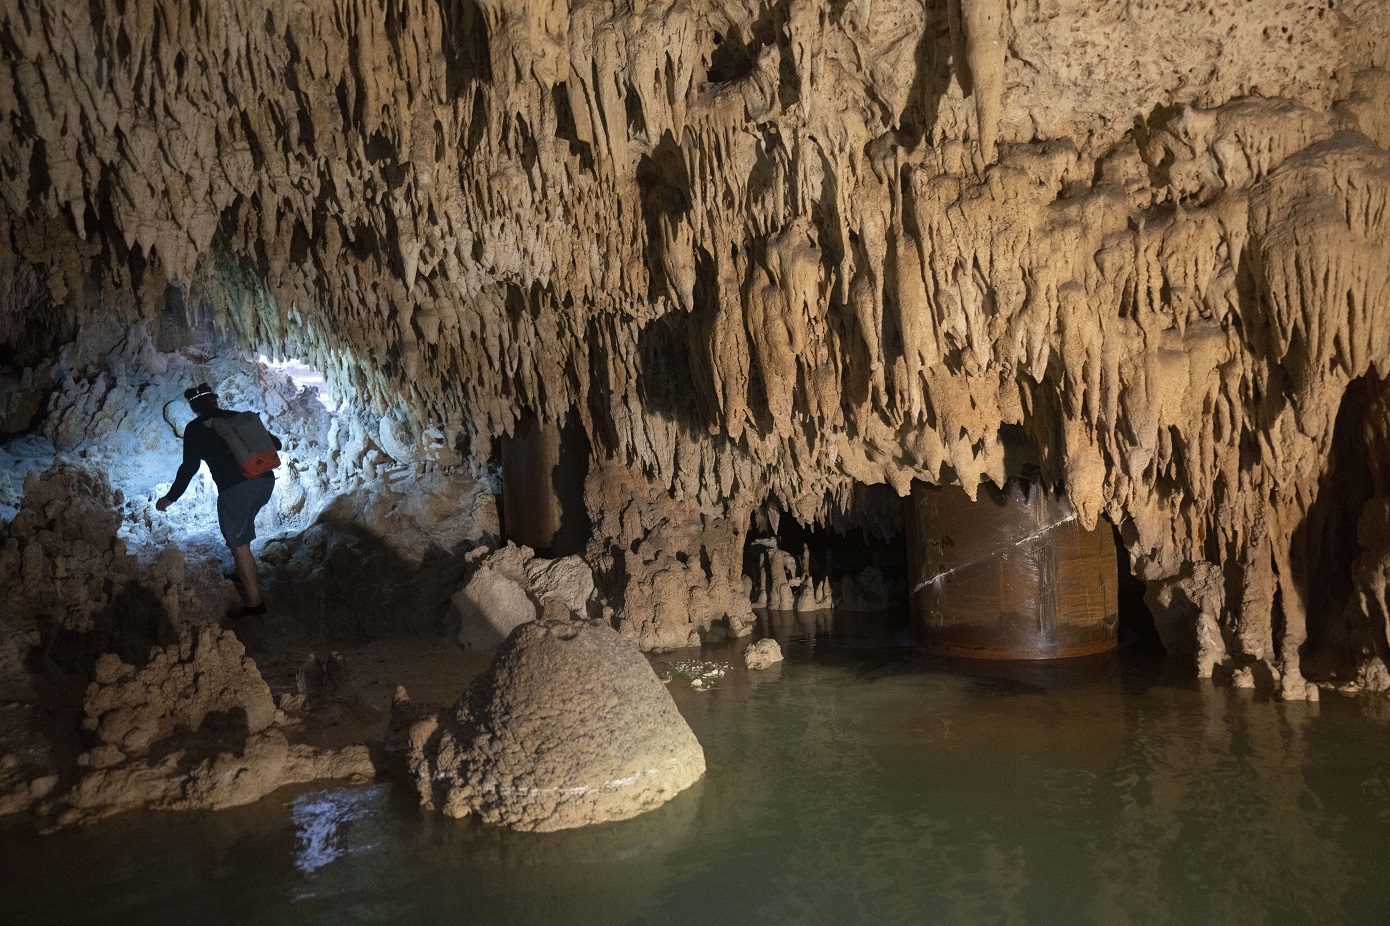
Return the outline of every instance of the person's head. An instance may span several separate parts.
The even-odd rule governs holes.
[[[195,414],[202,415],[218,409],[218,398],[207,383],[202,383],[185,391],[185,396]]]

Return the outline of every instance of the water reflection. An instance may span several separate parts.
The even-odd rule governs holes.
[[[291,819],[296,829],[297,849],[294,866],[304,873],[311,873],[350,852],[371,849],[369,844],[352,842],[352,824],[365,818],[389,786],[377,785],[369,788],[337,788],[313,792],[300,796],[291,803]]]
[[[843,644],[807,627],[789,629],[780,673],[745,673],[736,641],[702,654],[735,666],[712,690],[669,689],[707,751],[706,778],[656,811],[628,821],[554,834],[513,833],[421,812],[409,792],[389,787],[321,790],[214,815],[134,817],[44,839],[13,833],[0,840],[0,921],[7,923],[356,923],[375,922],[757,924],[1243,924],[1380,923],[1390,907],[1390,740],[1386,720],[1341,697],[1295,705],[1140,670],[1116,656],[1053,666],[1005,666],[924,659],[900,649]]]

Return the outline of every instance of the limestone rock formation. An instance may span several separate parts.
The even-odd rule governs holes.
[[[769,638],[758,641],[751,645],[744,653],[745,666],[750,670],[759,670],[768,668],[782,661],[783,657],[780,647],[776,640]]]
[[[89,685],[84,702],[84,727],[99,744],[129,756],[145,754],[153,743],[173,735],[176,730],[197,731],[206,725],[237,725],[253,736],[265,730],[274,720],[275,706],[268,687],[234,633],[206,626],[173,646],[156,649],[141,668],[123,662],[115,653],[106,653],[97,660],[94,681]]]
[[[742,564],[747,516],[736,507],[728,514],[716,515],[674,499],[650,479],[635,476],[624,467],[611,465],[590,473],[586,496],[595,534],[589,545],[589,559],[603,576],[603,590],[617,617],[619,632],[642,650],[660,652],[751,633],[753,617],[748,597],[743,593]]]
[[[275,728],[276,711],[269,688],[233,632],[205,626],[172,646],[154,649],[141,666],[129,665],[110,652],[99,658],[84,701],[84,725],[92,746],[77,759],[79,774],[74,784],[43,809],[59,825],[91,821],[132,809],[214,809],[252,802],[282,786],[324,778],[368,780],[375,775],[375,763],[366,745],[336,750],[291,744],[281,730]]]
[[[58,826],[88,823],[122,812],[139,809],[166,810],[214,810],[251,803],[284,786],[323,779],[367,782],[375,776],[375,762],[365,744],[334,750],[289,743],[282,731],[271,730],[245,738],[237,748],[205,752],[181,749],[108,766],[104,756],[88,754],[85,758],[92,764],[70,792],[46,809]]]
[[[454,594],[452,601],[453,619],[459,622],[458,641],[465,649],[498,647],[520,624],[540,618],[548,601],[563,605],[564,613],[576,612],[585,616],[594,605],[595,590],[592,571],[579,555],[547,560],[536,556],[529,547],[509,543],[495,552],[478,547],[466,558],[476,564],[476,569],[464,587]]]
[[[1214,568],[1222,574],[1221,614],[1207,614],[1232,670],[1259,664],[1289,698],[1305,692],[1304,655],[1332,646],[1338,673],[1386,656],[1379,551],[1360,550],[1354,590],[1342,556],[1324,556],[1368,498],[1329,508],[1338,412],[1356,390],[1379,391],[1390,372],[1390,77],[1390,23],[1383,0],[1208,0],[1202,4],[1116,0],[902,0],[745,4],[713,0],[466,2],[331,0],[221,3],[14,0],[0,12],[0,341],[13,364],[0,403],[6,421],[28,418],[46,389],[84,414],[51,423],[55,447],[121,416],[77,399],[111,384],[48,375],[41,367],[102,320],[177,344],[192,317],[209,319],[241,346],[310,360],[361,413],[378,458],[353,462],[380,479],[437,431],[479,458],[528,411],[557,423],[576,413],[594,450],[586,501],[596,528],[588,555],[625,635],[647,649],[673,648],[744,627],[740,550],[750,513],[772,500],[807,525],[853,515],[855,486],[885,484],[903,497],[914,479],[974,487],[1027,471],[1065,492],[1087,528],[1104,516],[1119,528],[1140,578],[1157,585]]]
[[[458,818],[475,812],[486,822],[523,830],[550,831],[631,817],[663,804],[702,777],[706,765],[701,747],[647,660],[602,621],[532,621],[517,628],[499,650],[493,663],[451,710],[417,719],[407,730],[409,768],[424,806]]]

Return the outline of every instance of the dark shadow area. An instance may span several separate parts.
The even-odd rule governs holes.
[[[30,668],[42,672],[57,672],[90,678],[98,658],[105,653],[115,653],[126,663],[139,667],[146,664],[152,648],[178,643],[178,633],[160,597],[144,586],[132,583],[120,590],[103,611],[92,617],[90,629],[75,631],[50,622],[40,623],[40,642],[29,653]]]
[[[1132,573],[1132,559],[1124,543],[1119,529],[1107,521],[1103,521],[1097,526],[1103,528],[1108,527],[1113,533],[1117,561],[1119,618],[1118,628],[1119,644],[1124,651],[1139,656],[1161,658],[1165,653],[1151,613],[1145,601],[1146,584]]]
[[[732,25],[726,34],[714,33],[714,48],[710,55],[706,78],[709,83],[725,83],[735,81],[747,76],[753,71],[761,48],[764,44],[756,38],[744,40],[738,25]]]
[[[902,113],[897,114],[901,143],[910,148],[931,137],[935,127],[937,111],[941,100],[950,86],[953,58],[963,61],[962,50],[954,47],[947,0],[925,0],[925,26],[914,55],[915,73],[907,105]],[[968,86],[968,77],[960,66],[962,86]]]
[[[571,154],[579,158],[582,169],[592,173],[594,168],[592,145],[580,138],[573,110],[569,98],[566,81],[552,87],[552,100],[556,114],[556,135],[568,143]]]
[[[491,83],[492,77],[489,39],[486,21],[476,0],[446,0],[440,5],[445,34],[441,42],[445,61],[447,87],[451,99],[460,96],[471,82]]]
[[[559,461],[552,473],[552,486],[561,503],[560,525],[549,548],[541,554],[550,557],[561,557],[584,552],[592,531],[592,524],[584,500],[584,488],[589,469],[591,446],[579,416],[575,410],[571,409],[560,431]]]
[[[452,593],[462,585],[467,569],[462,557],[471,544],[449,551],[431,545],[417,563],[403,559],[382,540],[351,521],[348,500],[341,499],[322,514],[318,522],[297,536],[268,542],[259,554],[261,588],[272,607],[269,615],[237,621],[234,630],[251,649],[280,651],[308,642],[348,645],[400,634],[434,633],[441,631]]]
[[[886,486],[855,485],[849,505],[826,524],[804,525],[771,500],[752,516],[745,545],[743,569],[755,609],[760,610],[763,633],[793,642],[821,638],[847,639],[870,645],[900,645],[907,642],[907,552],[901,508],[907,503]]]
[[[539,420],[531,410],[524,413],[510,434],[498,441],[502,484],[501,526],[504,539],[530,547],[541,557],[552,558],[583,552],[593,528],[584,502],[584,489],[592,447],[577,412],[572,407],[561,426]]]
[[[1314,664],[1323,663],[1327,666],[1354,664],[1359,658],[1355,628],[1343,617],[1355,591],[1351,567],[1362,552],[1357,536],[1358,523],[1366,504],[1376,492],[1364,427],[1370,407],[1387,385],[1370,373],[1349,383],[1336,416],[1329,460],[1319,482],[1316,499],[1292,539],[1291,559],[1307,616],[1307,640],[1302,650]]]
[[[760,541],[775,539],[779,548],[799,557],[809,555],[812,576],[836,581],[858,574],[867,568],[877,569],[886,577],[901,583],[906,583],[907,567],[905,539],[900,523],[892,537],[885,539],[860,525],[837,529],[824,525],[805,526],[789,515],[783,514],[775,531],[764,520],[760,528],[758,515],[754,516],[745,547],[745,574],[751,574],[750,570],[758,554],[756,548]]]
[[[643,155],[638,164],[636,176],[647,238],[647,261],[649,280],[648,298],[654,301],[666,294],[676,301],[678,281],[670,280],[665,267],[667,258],[662,233],[663,226],[676,227],[691,207],[690,180],[677,142],[668,130],[650,154]],[[630,94],[628,100],[636,100],[636,94]]]
[[[710,363],[701,345],[709,343],[718,310],[715,292],[697,282],[695,310],[690,313],[670,312],[644,326],[638,338],[639,366],[639,387],[645,407],[650,411],[663,415],[693,435],[704,435],[721,422],[718,393]]]

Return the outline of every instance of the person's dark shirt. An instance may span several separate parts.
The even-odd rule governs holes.
[[[230,449],[211,427],[209,419],[231,417],[238,413],[232,410],[217,409],[198,416],[186,427],[183,438],[184,446],[183,460],[179,468],[174,482],[167,496],[171,502],[176,501],[184,492],[202,462],[206,462],[220,493],[235,485],[246,481]],[[271,438],[277,450],[283,448],[280,439],[272,434]],[[255,478],[274,478],[273,470]]]

